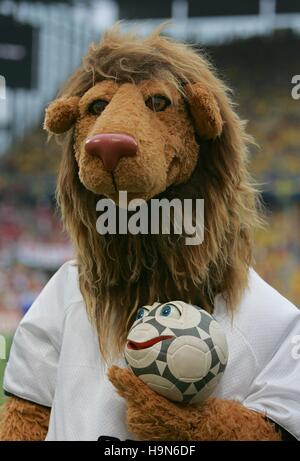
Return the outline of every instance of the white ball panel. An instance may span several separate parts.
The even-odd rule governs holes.
[[[184,327],[185,329],[192,328],[198,326],[201,320],[201,314],[200,310],[195,307],[191,305],[187,306],[186,304],[185,307],[183,314],[184,323]]]
[[[199,338],[190,336],[181,336],[175,339],[170,345],[167,355],[167,360],[170,371],[176,378],[184,382],[191,382],[199,380],[206,376],[211,366],[211,354],[206,343]]]
[[[127,340],[130,340],[138,342],[144,342],[148,340],[156,337],[160,335],[157,329],[152,324],[146,323],[141,323],[130,330]]]
[[[140,375],[139,378],[145,382],[152,390],[167,398],[172,401],[181,402],[183,398],[181,391],[177,388],[175,384],[164,378],[160,376],[152,374],[147,375]]]
[[[209,329],[209,333],[211,337],[215,347],[216,352],[220,361],[222,364],[226,364],[226,363],[228,359],[228,347],[226,337],[224,332],[220,325],[214,320],[210,323]]]
[[[156,360],[160,352],[162,342],[159,342],[149,348],[138,350],[132,349],[128,349],[126,346],[125,352],[125,356],[130,366],[137,368],[144,368],[148,366],[155,360]]]

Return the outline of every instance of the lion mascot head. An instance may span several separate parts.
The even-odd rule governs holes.
[[[145,39],[133,33],[122,34],[117,26],[104,34],[99,44],[92,44],[80,67],[70,77],[58,95],[46,110],[45,127],[49,133],[56,134],[64,148],[57,186],[57,197],[65,226],[76,249],[80,288],[86,304],[89,317],[96,327],[101,351],[105,357],[121,352],[138,306],[177,299],[197,304],[212,312],[216,295],[222,294],[229,310],[233,312],[247,283],[248,270],[252,260],[252,231],[260,221],[257,212],[257,195],[250,183],[247,171],[247,148],[251,140],[245,133],[244,124],[235,113],[228,89],[218,77],[209,61],[191,46],[173,41],[157,30]],[[107,197],[117,202],[119,191],[127,191],[129,199],[140,198],[148,201],[153,198],[204,199],[205,217],[204,242],[198,245],[186,245],[183,237],[176,235],[100,235],[96,229],[97,212],[96,205],[99,198]]]

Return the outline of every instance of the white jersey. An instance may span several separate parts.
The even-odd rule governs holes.
[[[115,437],[122,440],[135,438],[126,428],[126,404],[106,377],[107,369],[99,353],[96,334],[87,317],[84,301],[79,289],[77,268],[75,262],[68,262],[62,266],[45,287],[21,322],[15,335],[9,361],[5,373],[4,388],[9,393],[51,408],[51,413],[47,440],[96,440],[101,436]],[[227,312],[225,303],[220,295],[216,297],[214,316],[225,330],[229,348],[229,361],[223,377],[214,393],[217,397],[239,401],[249,408],[262,413],[285,429],[296,438],[300,440],[300,311],[262,280],[254,271],[250,270],[248,287],[232,320]],[[126,365],[121,359],[119,365]]]

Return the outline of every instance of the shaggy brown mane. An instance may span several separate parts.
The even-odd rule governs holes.
[[[176,43],[160,35],[160,30],[143,39],[132,33],[123,36],[118,29],[114,28],[104,35],[100,44],[91,46],[82,65],[70,78],[60,93],[59,97],[81,96],[98,81],[109,78],[137,82],[144,79],[156,79],[170,83],[183,93],[185,82],[202,82],[214,95],[219,105],[224,123],[222,135],[214,141],[198,140],[202,150],[196,168],[188,183],[168,188],[161,196],[169,198],[205,198],[205,235],[203,245],[185,246],[183,238],[164,235],[116,235],[100,236],[96,230],[96,203],[99,198],[83,186],[78,177],[78,168],[74,155],[74,128],[63,137],[64,151],[58,180],[57,197],[65,226],[76,248],[80,286],[87,307],[87,311],[98,331],[100,348],[105,358],[121,353],[134,314],[138,306],[152,303],[158,299],[162,302],[172,299],[181,299],[204,306],[208,310],[212,310],[214,297],[221,292],[228,303],[228,309],[233,311],[247,283],[248,269],[252,262],[252,231],[259,223],[256,192],[250,184],[246,168],[247,146],[251,139],[244,133],[244,125],[233,110],[228,94],[228,90],[216,76],[211,65],[190,46]]]

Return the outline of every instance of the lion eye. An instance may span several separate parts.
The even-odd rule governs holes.
[[[88,110],[91,114],[96,115],[100,115],[104,110],[108,104],[108,102],[104,100],[99,99],[94,101],[89,105]]]
[[[152,111],[157,112],[164,111],[171,103],[171,102],[167,97],[160,95],[155,95],[148,98],[145,103],[147,107],[149,107]]]

